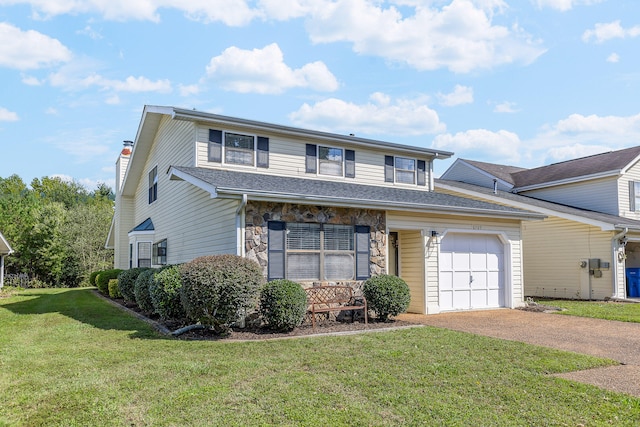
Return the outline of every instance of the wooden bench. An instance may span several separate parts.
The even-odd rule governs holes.
[[[315,329],[317,313],[323,313],[338,312],[350,310],[364,310],[364,314],[365,324],[367,324],[367,303],[364,296],[354,296],[353,288],[349,286],[344,286],[325,285],[311,287],[306,289],[307,299],[309,306],[308,311],[312,317],[312,327]]]

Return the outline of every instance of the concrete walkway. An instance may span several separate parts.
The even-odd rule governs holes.
[[[541,313],[518,310],[502,309],[496,310],[445,313],[429,316],[410,314],[398,316],[401,320],[498,338],[522,342],[617,360],[621,365],[557,375],[560,377],[591,384],[610,390],[627,393],[640,398],[640,324],[585,318],[547,313]]]

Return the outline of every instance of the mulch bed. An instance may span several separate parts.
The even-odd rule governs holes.
[[[370,317],[366,325],[363,318],[352,321],[339,321],[332,314],[329,319],[318,319],[314,329],[311,324],[311,319],[307,316],[302,325],[289,332],[276,332],[264,325],[254,326],[249,325],[244,328],[232,328],[228,335],[220,335],[209,329],[195,329],[177,336],[176,339],[189,340],[213,340],[236,341],[280,339],[329,334],[345,334],[375,330],[393,329],[406,327],[419,326],[413,323],[396,319],[391,319],[386,322],[380,322]],[[96,291],[96,294],[134,313],[139,317],[151,324],[158,330],[166,334],[169,331],[174,331],[188,325],[188,323],[178,321],[164,322],[157,316],[150,315],[142,312],[136,304],[128,303],[122,299],[116,299],[108,298]]]

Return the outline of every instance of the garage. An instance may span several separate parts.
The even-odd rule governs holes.
[[[493,235],[470,233],[447,233],[441,240],[439,261],[439,296],[440,310],[461,310],[485,308],[495,308],[505,306],[505,262],[504,245],[498,236]]]

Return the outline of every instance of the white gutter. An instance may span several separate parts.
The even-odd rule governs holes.
[[[625,227],[623,231],[613,236],[612,241],[612,262],[614,266],[613,269],[614,278],[613,283],[613,290],[612,297],[614,298],[618,297],[617,293],[618,279],[618,260],[617,256],[618,250],[618,240],[628,233],[628,227]],[[623,297],[626,297],[626,290],[625,293]]]
[[[241,202],[236,210],[236,223],[237,245],[237,255],[244,257],[245,253],[245,247],[244,243],[245,237],[245,209],[247,202],[247,195],[245,192],[242,196]]]

